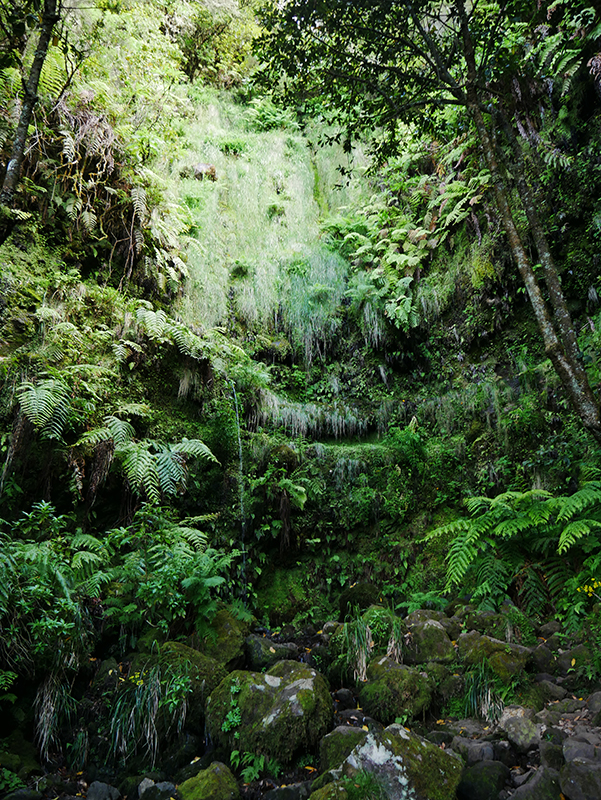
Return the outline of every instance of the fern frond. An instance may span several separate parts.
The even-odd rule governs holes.
[[[179,454],[205,458],[219,464],[218,460],[208,447],[200,440],[183,438],[181,442],[171,445],[172,451]]]
[[[84,574],[90,570],[90,568],[101,565],[104,561],[101,555],[97,553],[85,550],[81,550],[75,553],[71,561],[71,567],[76,573],[80,572]]]
[[[447,557],[447,586],[450,587],[461,583],[467,571],[474,561],[480,549],[481,544],[480,539],[480,531],[472,525],[466,530],[460,533],[450,545]]]
[[[23,382],[17,390],[22,411],[27,419],[39,430],[45,438],[54,439],[60,439],[68,418],[71,405],[69,389],[62,381],[55,379],[47,379],[35,384],[28,381]]]
[[[558,550],[560,556],[573,546],[577,541],[590,534],[593,530],[597,530],[601,529],[601,522],[593,519],[580,519],[571,522],[562,532],[559,539]]]
[[[495,534],[503,538],[511,538],[518,533],[524,532],[529,530],[531,531],[533,527],[533,521],[528,517],[516,517],[518,518],[504,520],[494,527]]]
[[[482,497],[470,497],[465,499],[465,504],[468,511],[472,516],[482,513],[488,509],[492,503],[492,499],[487,497]]]
[[[565,589],[565,584],[569,577],[569,571],[565,559],[557,557],[552,557],[545,561],[543,567],[543,573],[549,591],[552,597],[558,597]]]
[[[577,513],[581,513],[596,505],[601,505],[601,481],[591,481],[583,485],[584,487],[569,497],[561,498],[561,509],[557,516],[557,521],[562,522],[567,521]]]
[[[108,572],[96,571],[82,582],[78,586],[78,590],[84,594],[92,598],[96,598],[100,597],[102,587],[111,581],[112,577]]]
[[[154,455],[150,454],[144,445],[131,442],[119,449],[123,457],[123,467],[128,480],[134,491],[145,494],[151,502],[158,502],[160,498],[160,492],[161,484]]]
[[[90,446],[94,447],[101,443],[112,439],[112,433],[108,427],[104,426],[104,427],[94,429],[83,434],[76,443],[75,447],[84,446]]]
[[[132,425],[127,421],[112,415],[106,417],[104,421],[105,425],[108,429],[114,442],[117,447],[121,446],[133,440],[135,436],[135,431]]]
[[[208,539],[207,534],[197,529],[188,527],[181,524],[177,528],[178,533],[188,542],[193,546],[196,551],[203,552],[206,548]]]
[[[542,614],[548,602],[548,594],[547,589],[537,569],[538,565],[529,565],[525,570],[525,579],[522,585],[520,593],[520,599],[523,610],[529,616],[536,617]]]
[[[138,218],[140,225],[144,225],[148,217],[148,208],[146,200],[146,193],[144,188],[140,186],[133,186],[130,193],[135,213]]]
[[[174,495],[181,488],[185,480],[186,474],[186,468],[184,458],[169,450],[162,450],[154,456],[160,487],[163,493],[169,495]]]
[[[167,316],[163,310],[155,311],[144,306],[139,306],[137,310],[137,319],[144,327],[148,336],[153,340],[158,341],[165,340],[165,335],[169,328],[169,322]]]

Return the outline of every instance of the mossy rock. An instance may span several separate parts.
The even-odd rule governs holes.
[[[427,710],[431,702],[433,691],[431,682],[417,670],[397,663],[390,658],[385,656],[371,661],[367,671],[368,683],[364,685],[360,693],[360,702],[365,712],[386,725],[394,722],[396,718],[406,716],[409,720]]]
[[[320,743],[320,768],[322,772],[326,772],[341,765],[343,761],[347,758],[355,747],[364,741],[367,736],[367,732],[360,728],[345,726],[339,726],[333,731],[322,739]]]
[[[348,800],[348,794],[346,789],[347,785],[344,781],[333,781],[311,793],[309,800]]]
[[[340,595],[339,604],[342,620],[356,609],[362,611],[378,603],[381,593],[380,588],[373,584],[364,582],[355,585],[346,590]]]
[[[333,706],[326,680],[315,670],[299,662],[281,661],[264,674],[253,672],[236,671],[227,676],[212,693],[207,704],[207,727],[209,735],[216,744],[226,749],[264,754],[283,763],[289,762],[299,751],[313,748],[331,727],[333,716]]]
[[[467,665],[476,666],[486,660],[493,672],[505,683],[510,683],[513,678],[523,672],[528,662],[532,657],[532,651],[528,648],[520,645],[507,643],[479,633],[474,630],[460,636],[457,642],[460,657]]]
[[[204,722],[204,713],[207,700],[214,688],[220,684],[227,674],[225,667],[216,660],[181,643],[171,641],[164,644],[161,649],[160,656],[160,663],[169,669],[180,671],[184,674],[188,674],[191,680],[191,691],[188,697],[188,720],[192,722],[195,729],[203,728]]]
[[[282,660],[293,659],[297,656],[299,651],[297,646],[291,643],[277,643],[264,636],[260,636],[255,634],[252,634],[245,638],[245,650],[247,658],[247,663],[251,670],[260,671]]]
[[[449,800],[454,797],[463,771],[463,763],[426,740],[398,725],[393,725],[381,732],[369,732],[364,741],[357,745],[334,775],[338,782],[344,778],[352,779],[360,772],[369,772],[389,800]]]
[[[411,628],[411,645],[406,649],[405,658],[408,664],[424,664],[430,662],[448,664],[453,662],[456,657],[455,650],[445,629],[441,623],[433,618],[415,623]]]
[[[224,665],[227,671],[242,667],[245,659],[244,646],[245,639],[250,629],[250,624],[237,619],[228,608],[222,608],[215,616],[210,625],[210,631],[201,647],[203,653],[207,656]]]
[[[217,761],[211,764],[208,769],[202,771],[197,775],[187,780],[178,787],[178,794],[181,800],[236,800],[241,796],[235,778],[227,766]]]
[[[8,737],[2,740],[2,747],[12,758],[12,766],[2,763],[12,771],[17,773],[20,779],[26,781],[33,775],[37,775],[42,773],[42,769],[37,759],[37,749],[33,744],[24,737],[22,730],[18,728]]]
[[[509,767],[499,761],[483,760],[466,769],[458,787],[457,796],[461,800],[486,800],[498,797],[499,793],[504,787],[510,775]]]
[[[280,569],[276,569],[264,572],[257,586],[257,608],[261,609],[269,619],[269,623],[273,628],[292,622],[297,615],[306,612],[314,605],[306,584],[306,578],[307,570],[302,568],[292,569]]]

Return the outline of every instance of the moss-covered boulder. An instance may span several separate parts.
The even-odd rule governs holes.
[[[343,725],[338,727],[333,731],[322,739],[320,743],[320,766],[321,772],[326,772],[339,766],[350,754],[357,745],[365,741],[368,732],[360,728],[352,727]]]
[[[42,774],[42,769],[37,758],[37,750],[33,744],[24,737],[22,730],[18,728],[8,737],[2,741],[3,750],[5,751],[3,754],[2,766],[17,774],[21,780],[26,781],[34,775]]]
[[[399,717],[412,718],[420,714],[428,708],[432,699],[433,689],[429,679],[417,670],[397,663],[391,658],[385,656],[371,661],[367,671],[368,681],[363,687],[360,693],[360,702],[365,712],[385,724],[391,724]]]
[[[510,683],[513,678],[524,670],[532,655],[531,649],[517,644],[512,644],[484,635],[473,630],[461,635],[457,641],[459,656],[469,667],[478,665],[486,660],[493,672],[505,683]]]
[[[299,662],[281,661],[265,673],[236,671],[227,676],[210,696],[207,706],[207,729],[213,741],[223,748],[264,754],[283,763],[290,761],[299,750],[313,748],[332,726],[333,706],[326,680],[315,670]]]
[[[424,739],[398,725],[393,725],[381,732],[369,732],[363,741],[356,746],[337,770],[333,774],[339,786],[344,787],[344,778],[352,779],[360,772],[367,772],[372,775],[386,797],[390,800],[448,800],[455,797],[455,790],[460,781],[463,768],[462,762]],[[325,793],[319,796],[325,798],[339,796]],[[323,787],[322,792],[328,787]]]
[[[256,671],[260,671],[282,660],[293,660],[298,654],[299,650],[298,646],[292,643],[280,643],[274,642],[266,636],[261,636],[252,634],[245,638],[245,649],[247,660],[247,664],[250,669]]]
[[[235,778],[227,766],[220,762],[213,762],[208,769],[202,771],[197,775],[187,780],[178,787],[178,794],[181,800],[236,800],[241,796]]]
[[[204,654],[224,665],[227,670],[241,668],[244,664],[245,658],[244,643],[250,629],[250,624],[237,619],[228,608],[222,608],[217,613],[211,623],[209,633],[205,638],[201,648]]]
[[[280,626],[292,622],[297,614],[308,611],[314,603],[311,594],[315,591],[315,587],[307,586],[307,569],[301,567],[293,569],[282,569],[276,568],[264,571],[257,586],[257,597],[256,606],[259,612],[267,616],[272,627]]]
[[[188,718],[197,727],[204,723],[204,713],[206,702],[211,692],[226,677],[227,672],[223,665],[216,660],[202,653],[179,642],[169,641],[162,646],[160,654],[160,661],[164,668],[172,672],[177,671],[189,676],[191,680],[191,691],[188,697]]]
[[[405,659],[408,664],[424,664],[430,662],[446,664],[453,662],[456,657],[455,650],[445,629],[441,623],[433,618],[414,623],[410,628],[410,644],[405,653]]]
[[[341,781],[335,781],[319,788],[310,794],[310,800],[347,800],[348,796],[346,783]]]
[[[463,774],[457,792],[457,800],[496,800],[509,778],[510,770],[506,765],[498,761],[488,760],[483,760],[467,768]]]

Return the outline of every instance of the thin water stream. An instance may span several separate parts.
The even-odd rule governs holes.
[[[240,420],[238,399],[234,382],[231,383],[234,402],[237,430],[239,457],[239,477],[238,481],[239,489],[239,497],[241,520],[241,548],[242,558],[240,580],[240,584],[242,587],[242,599],[245,605],[247,604],[246,567],[246,552],[245,545],[246,519],[244,503],[244,484],[243,457]]]

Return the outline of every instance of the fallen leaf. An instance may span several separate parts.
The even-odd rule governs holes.
[[[369,729],[367,725],[363,725],[362,728],[362,730],[368,731]]]
[[[274,647],[271,647],[269,648],[270,652],[275,653],[276,651]]]

